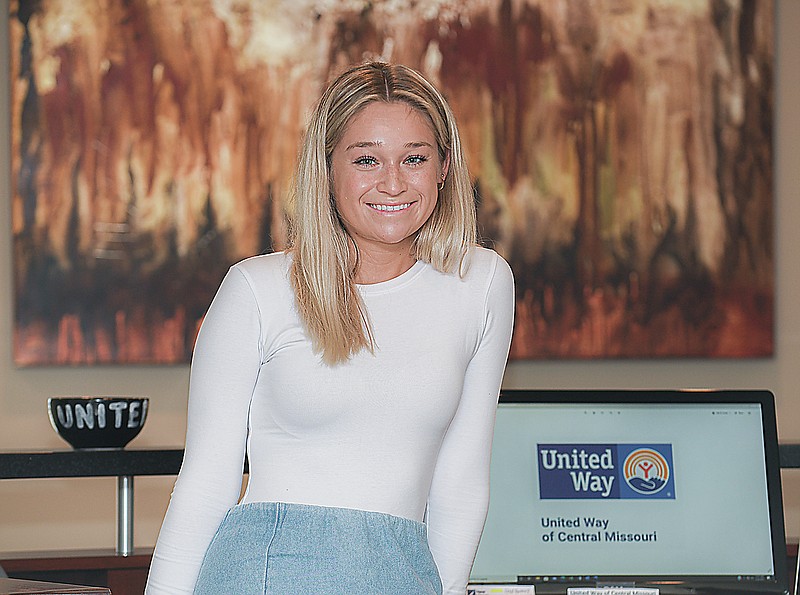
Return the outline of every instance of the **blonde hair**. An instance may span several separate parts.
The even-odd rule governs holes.
[[[358,256],[354,244],[340,221],[332,193],[331,172],[331,155],[352,118],[369,104],[375,102],[404,102],[427,117],[435,136],[441,163],[449,157],[449,168],[434,211],[418,232],[413,244],[414,256],[444,273],[458,273],[467,249],[476,243],[476,219],[473,189],[466,165],[454,116],[444,97],[421,74],[406,66],[372,62],[351,68],[334,80],[321,97],[313,114],[303,143],[294,181],[293,196],[294,213],[290,229],[289,248],[293,256],[290,274],[299,312],[315,348],[328,364],[342,363],[363,349],[374,350],[374,342],[369,319],[354,280]]]

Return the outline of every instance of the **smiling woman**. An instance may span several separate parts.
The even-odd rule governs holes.
[[[308,127],[296,174],[290,250],[250,258],[233,266],[217,292],[199,333],[192,364],[185,458],[154,553],[147,593],[235,593],[239,594],[344,593],[464,594],[488,507],[488,474],[495,410],[513,327],[514,289],[511,269],[499,255],[476,244],[474,196],[453,115],[440,93],[417,72],[399,65],[369,63],[344,72],[322,95]],[[247,490],[239,503],[244,454],[250,463]]]

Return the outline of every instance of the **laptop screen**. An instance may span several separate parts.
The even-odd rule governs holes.
[[[525,583],[554,586],[618,584],[695,586],[712,589],[724,588],[782,593],[789,589],[773,396],[769,391],[552,391],[503,391],[498,409],[492,457],[490,510],[471,576],[472,582]]]

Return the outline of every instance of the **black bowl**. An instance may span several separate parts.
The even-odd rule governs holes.
[[[53,397],[48,399],[48,412],[51,424],[59,435],[75,449],[122,449],[141,431],[146,419],[149,399],[145,397],[90,397]]]

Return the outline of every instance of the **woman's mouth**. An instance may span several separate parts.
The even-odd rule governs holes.
[[[375,210],[383,212],[396,212],[404,210],[411,206],[412,203],[392,204],[387,204],[367,203],[367,206]]]

